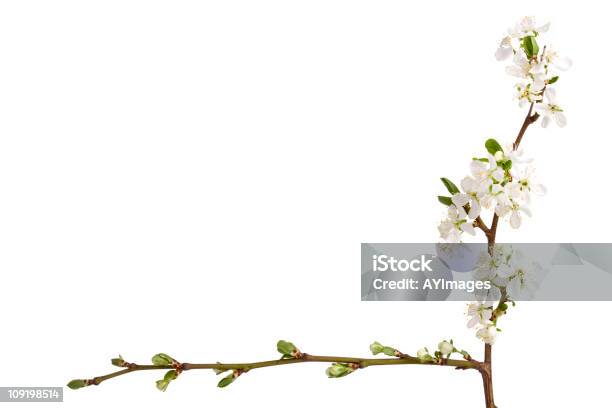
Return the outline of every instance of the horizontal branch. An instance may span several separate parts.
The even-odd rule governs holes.
[[[356,368],[364,368],[372,366],[405,365],[419,365],[450,366],[459,369],[480,369],[481,363],[475,360],[440,359],[439,361],[423,361],[415,357],[403,354],[396,358],[368,358],[312,355],[301,352],[299,358],[289,358],[247,363],[184,363],[161,365],[143,365],[131,363],[125,363],[126,368],[106,375],[95,377],[89,380],[83,380],[83,385],[98,385],[107,380],[137,371],[156,370],[175,370],[180,371],[209,369],[223,371],[233,370],[242,373],[259,368],[310,362],[319,362],[351,364]]]

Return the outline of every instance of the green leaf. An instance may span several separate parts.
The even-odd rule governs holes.
[[[439,196],[437,197],[439,202],[447,206],[449,206],[453,204],[451,198],[452,197],[444,196]]]
[[[459,190],[456,185],[449,180],[449,179],[442,177],[441,180],[444,185],[451,194],[455,194],[459,193]]]
[[[539,51],[539,47],[536,40],[534,36],[527,36],[521,39],[521,47],[525,52],[525,53],[529,59],[530,59],[538,55]]]
[[[487,158],[481,158],[473,157],[472,160],[477,161],[484,162],[488,163],[489,161],[489,159]]]
[[[223,388],[231,384],[235,379],[235,377],[233,373],[223,378],[219,381],[217,385],[219,388]]]
[[[487,150],[491,155],[495,155],[498,151],[502,151],[503,153],[503,150],[501,146],[495,139],[491,138],[487,140],[486,139],[485,146]]]
[[[163,392],[165,392],[166,391],[169,384],[169,381],[162,380],[158,380],[157,382],[156,380],[156,385],[157,389]]]
[[[546,82],[550,85],[551,84],[557,83],[556,82],[558,81],[559,77],[560,76],[555,76],[551,78]]]
[[[382,352],[384,348],[385,347],[378,342],[375,342],[370,345],[370,350],[374,356]]]
[[[392,357],[396,356],[397,350],[393,348],[389,347],[384,347],[382,351],[383,353],[384,354],[388,356],[392,356]]]
[[[167,372],[166,373],[164,376],[164,381],[168,381],[168,382],[176,379],[178,376],[177,372],[175,370],[171,370]]]
[[[152,357],[152,360],[153,364],[157,366],[172,365],[176,360],[166,354],[162,353],[158,353]]]
[[[71,381],[67,384],[67,387],[73,390],[79,389],[87,386],[87,382],[84,380],[80,379],[76,379]]]
[[[510,160],[506,160],[501,163],[501,167],[506,171],[509,171],[512,167],[512,161]]]

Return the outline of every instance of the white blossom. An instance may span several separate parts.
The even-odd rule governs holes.
[[[467,326],[470,328],[474,327],[479,324],[481,325],[488,324],[492,316],[493,302],[473,302],[468,305],[467,311],[467,315],[469,319]]]
[[[519,103],[519,107],[523,107],[531,103],[535,102],[539,102],[542,100],[541,89],[534,91],[534,88],[531,83],[518,83],[515,87],[516,91],[515,96]]]
[[[444,355],[449,355],[454,351],[454,347],[450,342],[446,341],[443,341],[438,344],[438,348],[441,354]]]
[[[470,165],[471,174],[478,183],[483,183],[483,187],[488,187],[495,181],[499,181],[503,179],[504,175],[503,169],[499,167],[494,157],[489,153],[485,161],[477,159],[472,161]]]
[[[475,219],[480,215],[481,209],[479,201],[479,195],[482,193],[480,184],[474,179],[466,176],[461,182],[461,187],[464,192],[455,194],[451,199],[456,206],[461,207],[469,204],[468,218]]]
[[[495,342],[497,334],[497,329],[492,323],[490,324],[482,327],[476,332],[476,336],[483,341],[488,344],[493,345]]]
[[[467,220],[467,214],[463,207],[458,207],[454,205],[449,205],[447,213],[447,218],[442,221],[438,227],[441,238],[449,242],[460,242],[462,233],[465,232],[471,235],[475,235],[475,230],[473,224]]]
[[[498,48],[495,54],[496,59],[499,61],[505,60],[510,57],[514,53],[514,49],[512,45],[512,36],[507,36],[502,39]]]
[[[564,127],[567,122],[565,115],[560,107],[557,103],[556,95],[556,91],[551,88],[547,88],[544,93],[546,99],[544,102],[540,103],[535,106],[535,110],[542,116],[542,120],[541,124],[545,129],[548,125],[553,119],[559,127]]]
[[[536,23],[535,18],[530,16],[526,16],[516,23],[514,27],[508,30],[510,36],[516,38],[522,38],[528,36],[536,36],[539,34],[547,32],[550,26],[550,22],[539,26]]]
[[[544,70],[544,64],[532,60],[528,60],[523,52],[517,52],[513,59],[513,65],[507,66],[506,71],[508,74],[513,76],[531,81],[532,87],[535,91],[540,91],[544,87],[546,78]]]
[[[561,57],[549,44],[543,54],[543,59],[546,65],[553,65],[557,69],[561,71],[567,71],[572,65],[572,60],[567,57]]]
[[[573,65],[570,58],[560,55],[550,44],[546,44],[542,35],[548,31],[549,24],[538,25],[533,17],[523,17],[513,28],[508,30],[508,34],[502,38],[495,54],[496,59],[501,61],[513,56],[511,65],[506,67],[506,73],[523,80],[514,86],[515,91],[514,96],[521,108],[531,104],[536,112],[540,114],[542,127],[547,127],[550,122],[554,120],[560,128],[565,126],[567,121],[564,113],[556,101],[552,87],[559,79],[558,71],[566,71]]]
[[[522,220],[521,212],[530,217],[531,217],[531,212],[528,207],[515,204],[510,209],[510,214],[509,221],[512,228],[517,229],[521,226]]]
[[[425,346],[417,351],[417,358],[422,361],[429,361],[433,358],[432,357],[429,353],[428,349]]]
[[[506,187],[507,194],[513,202],[521,202],[527,204],[531,203],[531,195],[532,193],[536,195],[541,196],[545,194],[546,190],[545,186],[538,182],[535,176],[535,170],[533,166],[516,166],[511,169],[510,173],[512,177],[512,181]]]
[[[541,266],[527,257],[521,251],[515,251],[509,261],[510,275],[508,279],[507,292],[511,299],[529,299],[533,297],[539,285],[543,270]]]

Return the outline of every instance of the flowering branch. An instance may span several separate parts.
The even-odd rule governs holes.
[[[532,216],[528,207],[532,194],[544,194],[544,187],[534,181],[532,168],[525,165],[531,162],[523,158],[519,147],[528,128],[541,118],[542,128],[554,121],[560,127],[566,126],[566,116],[557,102],[555,90],[551,86],[559,80],[553,69],[565,70],[571,66],[571,60],[561,57],[548,46],[543,46],[541,54],[538,42],[541,34],[547,32],[550,25],[536,26],[534,18],[526,17],[510,29],[501,42],[495,56],[499,61],[512,57],[513,65],[506,66],[506,72],[523,81],[515,86],[515,96],[521,107],[530,106],[513,143],[503,148],[494,138],[485,141],[487,155],[473,158],[470,164],[471,174],[460,181],[460,188],[447,178],[440,178],[451,196],[438,196],[438,200],[447,207],[447,215],[438,227],[442,240],[450,242],[460,242],[463,233],[475,235],[475,228],[482,230],[488,242],[488,250],[481,258],[474,273],[474,278],[489,281],[491,290],[483,298],[497,301],[477,301],[468,305],[469,328],[476,327],[476,336],[485,343],[483,361],[474,360],[466,351],[457,349],[452,340],[440,342],[432,355],[427,348],[421,348],[415,357],[375,342],[369,348],[374,355],[383,354],[392,358],[372,358],[321,356],[303,353],[291,343],[283,340],[278,342],[277,349],[281,354],[281,359],[247,363],[205,363],[201,364],[181,363],[164,353],[153,356],[151,365],[128,363],[121,357],[112,360],[112,364],[123,369],[109,374],[84,380],[72,380],[67,386],[73,389],[99,384],[107,380],[137,371],[154,370],[166,370],[164,377],[155,383],[162,392],[185,370],[212,369],[218,374],[229,373],[218,382],[218,387],[226,387],[243,374],[258,368],[308,362],[321,362],[332,363],[325,372],[331,378],[340,378],[367,367],[393,365],[426,365],[449,366],[462,370],[476,369],[482,376],[486,408],[495,408],[493,389],[492,348],[499,330],[498,321],[507,311],[519,292],[532,290],[531,281],[526,272],[531,267],[519,252],[495,244],[500,220],[507,219],[512,228],[519,228],[522,222],[522,214]],[[493,211],[490,227],[485,223],[481,215],[483,209]],[[461,355],[462,359],[450,359],[455,354]]]

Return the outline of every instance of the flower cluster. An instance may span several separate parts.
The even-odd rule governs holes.
[[[494,344],[498,330],[497,325],[497,318],[507,310],[507,303],[500,303],[496,308],[492,300],[500,299],[502,289],[506,292],[506,298],[511,301],[519,299],[525,300],[532,298],[539,285],[543,270],[541,266],[524,255],[521,251],[513,249],[511,245],[503,244],[496,244],[490,254],[487,250],[482,253],[474,270],[474,279],[492,282],[490,291],[475,294],[479,301],[470,303],[467,310],[468,320],[467,328],[475,328],[477,337],[486,343]]]
[[[531,299],[535,293],[543,276],[543,268],[519,250],[513,249],[511,245],[505,244],[496,244],[492,251],[492,255],[487,252],[483,252],[480,257],[474,270],[474,279],[485,281],[490,281],[493,292],[480,294],[482,300],[487,299],[499,299],[499,289],[504,288],[509,298],[513,300],[524,300]]]
[[[512,145],[503,149],[495,139],[489,139],[485,143],[488,153],[485,157],[474,157],[470,164],[470,174],[461,180],[461,189],[445,177],[441,180],[452,196],[438,196],[439,201],[448,206],[447,214],[438,227],[441,238],[448,242],[460,242],[462,233],[475,234],[476,219],[478,219],[483,208],[492,210],[501,218],[507,218],[513,228],[519,228],[522,222],[522,214],[530,216],[529,205],[531,201],[532,194],[540,195],[545,193],[545,187],[536,181],[531,161],[523,158],[522,150],[514,150]]]
[[[476,328],[476,336],[481,340],[488,344],[494,344],[498,330],[495,323],[492,319],[493,315],[494,306],[493,302],[486,301],[488,302],[473,302],[468,304],[467,313],[469,321],[468,322],[468,328]]]
[[[522,80],[515,85],[515,96],[521,107],[532,103],[534,108],[542,117],[542,127],[546,127],[553,119],[559,127],[566,126],[566,118],[562,108],[558,105],[555,90],[550,87],[559,80],[558,71],[564,71],[570,68],[572,64],[570,58],[562,57],[549,45],[542,47],[542,53],[538,42],[540,35],[548,31],[549,24],[538,26],[533,17],[524,17],[512,28],[508,29],[507,35],[503,37],[495,54],[496,59],[501,61],[512,58],[512,65],[506,66],[506,72],[511,75]]]
[[[455,353],[459,354],[466,360],[471,360],[471,356],[468,352],[464,350],[460,350],[456,348],[452,339],[448,341],[446,340],[441,341],[438,345],[438,349],[431,355],[427,347],[423,347],[417,351],[417,357],[421,362],[426,363],[440,364],[444,359],[448,359]]]

